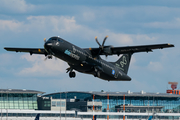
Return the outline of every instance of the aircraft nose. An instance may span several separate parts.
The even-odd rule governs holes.
[[[52,42],[49,41],[45,43],[44,46],[44,47],[47,52],[51,52],[50,51],[53,45]]]
[[[44,48],[47,49],[51,48],[52,47],[52,43],[51,42],[47,42],[44,44]]]

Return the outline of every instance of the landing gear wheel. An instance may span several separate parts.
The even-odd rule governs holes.
[[[95,77],[97,77],[97,73],[95,71],[94,76]]]
[[[94,73],[94,77],[100,77],[100,72],[98,71]]]
[[[75,78],[76,74],[75,72],[69,72],[69,77],[71,78]]]

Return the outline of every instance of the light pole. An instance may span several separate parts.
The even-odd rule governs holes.
[[[6,120],[8,120],[8,109],[9,105],[8,98],[8,89],[7,91],[7,114],[6,112],[7,115]]]
[[[1,120],[2,120],[2,88],[1,90]]]
[[[149,95],[148,97],[148,119],[149,117]]]
[[[66,120],[66,107],[65,107],[65,120]],[[65,95],[66,95],[66,101],[67,101],[67,92],[65,92]],[[66,106],[68,106],[66,105]]]
[[[61,120],[61,89],[60,91],[60,120]]]

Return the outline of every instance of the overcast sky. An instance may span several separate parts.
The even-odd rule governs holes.
[[[165,93],[168,87],[170,89],[169,81],[174,82],[179,82],[180,78],[180,11],[180,0],[155,0],[157,1],[147,0],[126,1],[124,0],[90,0],[92,1],[78,0],[75,1],[71,0],[28,0],[0,0],[0,82],[0,87],[3,88],[37,90],[49,93],[60,91],[114,91],[121,91],[125,92],[129,90],[136,92],[143,90],[147,92],[158,92]],[[101,43],[106,35],[109,36],[105,44],[115,46],[115,47],[124,46],[169,43],[174,44],[175,48],[169,48],[155,51],[151,53],[137,53],[133,55],[128,74],[133,80],[126,82],[119,81],[117,82],[108,82],[92,76],[76,72],[76,78],[70,79],[68,74],[66,72],[67,64],[61,60],[55,60],[55,59],[44,61],[45,57],[42,55],[31,55],[23,53],[8,52],[3,49],[5,47],[18,47],[43,48],[44,43],[43,39],[58,36],[82,48],[95,47],[99,47],[95,40],[96,35]],[[106,59],[109,61],[115,61],[119,58],[116,56],[110,56]]]

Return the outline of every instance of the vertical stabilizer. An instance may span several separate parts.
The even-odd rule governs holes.
[[[118,60],[114,63],[115,65],[116,66],[120,69],[126,74],[128,73],[129,66],[132,54],[130,53],[126,54],[124,54],[118,59],[120,60]]]

